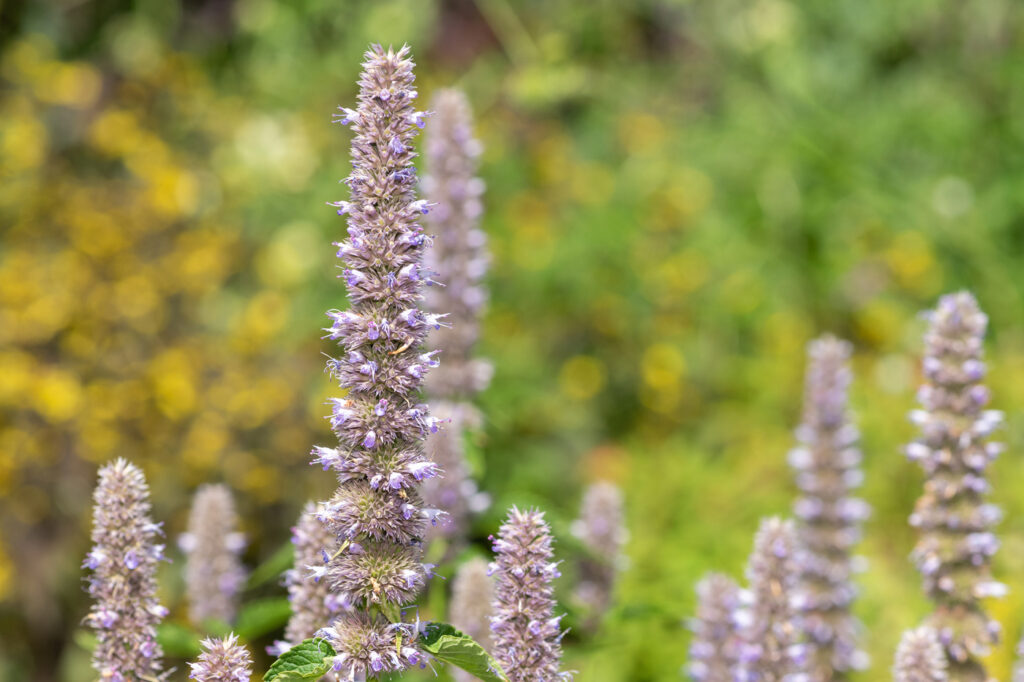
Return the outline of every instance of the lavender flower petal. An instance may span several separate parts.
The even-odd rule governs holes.
[[[561,640],[564,634],[560,626],[561,616],[554,616],[555,603],[552,582],[560,574],[557,563],[553,562],[552,537],[541,512],[536,510],[521,511],[513,506],[493,543],[495,559],[490,566],[490,572],[495,578],[494,614],[491,619],[495,656],[511,682],[526,682],[564,680],[572,679],[572,672],[559,672],[561,654]]]
[[[754,546],[747,568],[751,602],[748,613],[742,615],[742,641],[737,679],[761,682],[794,682],[806,679],[808,660],[802,642],[804,635],[794,598],[800,574],[800,567],[797,560],[797,538],[793,522],[772,518],[763,520],[755,537]]]
[[[341,444],[337,449],[314,448],[314,463],[336,470],[341,486],[322,513],[322,522],[336,537],[337,550],[311,572],[325,579],[337,601],[357,607],[352,612],[342,612],[331,626],[320,630],[336,649],[335,671],[343,679],[400,671],[424,658],[415,646],[416,630],[412,623],[391,622],[416,596],[430,575],[422,560],[422,539],[427,518],[416,490],[420,482],[441,472],[424,453],[423,439],[436,424],[418,398],[422,382],[437,360],[421,350],[429,329],[446,325],[445,315],[427,314],[419,306],[427,277],[419,265],[429,240],[417,223],[425,204],[416,200],[413,141],[422,119],[413,107],[417,96],[408,46],[396,51],[373,45],[366,55],[360,80],[359,104],[355,111],[343,109],[337,120],[353,128],[352,171],[345,181],[350,189],[350,199],[338,208],[347,220],[348,238],[338,246],[351,307],[346,313],[331,310],[329,334],[342,347],[342,357],[330,361],[328,367],[347,395],[332,402],[331,424]]]
[[[936,631],[949,663],[949,679],[955,682],[983,682],[989,678],[980,659],[999,639],[999,625],[982,609],[981,598],[1002,596],[1006,588],[992,579],[990,563],[999,543],[991,531],[1000,516],[997,508],[986,502],[985,470],[1002,448],[987,438],[1001,421],[1001,413],[985,409],[989,395],[981,381],[986,373],[982,358],[987,319],[970,293],[962,292],[942,297],[929,318],[930,326],[925,336],[924,383],[918,395],[922,409],[910,414],[922,435],[906,449],[909,457],[921,465],[928,479],[909,522],[919,531],[919,539],[912,556],[923,578],[924,588],[936,607],[925,623]]]
[[[695,682],[734,682],[741,648],[741,642],[737,627],[737,614],[741,607],[741,590],[734,580],[722,574],[712,573],[701,580],[696,587],[698,600],[697,613],[691,624],[693,635],[689,651],[688,673]]]
[[[202,682],[249,682],[252,674],[252,660],[250,652],[238,642],[238,637],[232,633],[222,639],[207,638],[201,642],[204,649],[196,661],[188,663],[191,670],[189,678]]]
[[[893,678],[895,682],[945,682],[950,679],[947,674],[947,663],[944,651],[934,630],[928,627],[921,627],[904,633],[896,652],[893,670]]]
[[[189,520],[188,532],[179,539],[179,545],[187,553],[186,580],[190,619],[197,625],[212,620],[232,623],[238,610],[239,593],[246,579],[246,573],[238,556],[245,545],[244,537],[238,532],[238,520],[231,492],[226,486],[218,484],[201,486],[195,494]]]
[[[573,524],[573,531],[581,540],[590,553],[580,564],[581,578],[575,593],[576,600],[584,606],[586,612],[585,625],[594,629],[611,604],[613,590],[617,575],[625,560],[622,552],[627,536],[624,521],[624,506],[622,493],[616,485],[606,482],[598,482],[588,487],[584,494],[581,506],[581,517]]]
[[[856,564],[850,548],[860,539],[860,526],[870,510],[866,503],[851,495],[852,488],[859,483],[861,454],[857,445],[858,431],[851,421],[848,405],[848,390],[852,375],[849,366],[851,345],[830,335],[811,342],[808,348],[809,363],[806,381],[803,422],[795,432],[800,445],[789,456],[801,493],[794,506],[801,547],[800,608],[810,643],[810,676],[814,682],[846,679],[849,672],[866,668],[867,656],[856,647],[860,625],[851,614],[851,605],[858,591],[852,580]]]
[[[161,648],[156,641],[156,627],[168,612],[156,599],[157,588],[155,576],[158,562],[164,558],[162,545],[156,543],[162,531],[150,518],[149,490],[141,470],[122,458],[99,470],[99,482],[94,492],[93,547],[84,564],[93,571],[88,577],[88,592],[95,602],[84,622],[96,631],[98,641],[92,662],[101,679],[119,680],[164,679]]]

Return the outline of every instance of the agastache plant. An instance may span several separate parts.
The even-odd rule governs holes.
[[[97,643],[91,663],[103,682],[137,682],[164,678],[161,649],[156,639],[156,627],[169,611],[157,601],[156,567],[164,557],[164,545],[157,542],[162,533],[160,526],[152,522],[150,514],[149,490],[141,470],[122,458],[99,470],[99,481],[94,493],[93,546],[82,566],[92,571],[88,578],[88,591],[94,603],[85,621],[97,634]]]
[[[297,523],[292,529],[292,542],[294,546],[294,566],[285,573],[284,579],[291,608],[291,615],[285,629],[284,640],[275,642],[268,650],[272,655],[279,655],[305,640],[313,637],[319,629],[329,625],[337,614],[345,607],[336,595],[331,593],[326,579],[318,579],[310,574],[310,567],[316,569],[324,564],[323,555],[329,556],[337,549],[336,535],[328,530],[319,518],[324,512],[314,502],[308,502]]]
[[[432,572],[423,562],[422,540],[427,519],[436,520],[439,512],[426,508],[417,490],[420,482],[440,473],[424,452],[423,439],[438,426],[418,397],[424,376],[438,364],[437,353],[421,349],[429,329],[442,326],[444,315],[425,313],[420,307],[422,289],[430,277],[420,264],[428,239],[416,221],[427,209],[427,202],[416,199],[413,139],[424,122],[424,114],[413,107],[417,94],[408,46],[395,51],[375,45],[365,55],[357,110],[342,109],[336,120],[353,128],[352,171],[345,180],[350,189],[350,200],[334,202],[339,214],[347,216],[348,238],[337,244],[351,309],[327,313],[333,322],[327,333],[341,345],[342,356],[327,363],[347,395],[332,400],[331,424],[340,442],[337,448],[315,447],[314,462],[336,472],[340,486],[324,512],[323,522],[337,536],[337,549],[311,571],[315,579],[325,579],[338,599],[355,607],[318,632],[335,648],[334,669],[342,679],[374,678],[424,661],[416,645],[417,625],[407,621],[403,608],[412,604]]]
[[[618,487],[608,482],[602,481],[589,486],[583,496],[580,518],[573,524],[573,532],[582,542],[588,551],[588,555],[580,565],[581,577],[575,595],[577,600],[586,607],[588,627],[594,627],[609,607],[617,574],[624,561],[622,550],[627,537],[624,521],[623,496]]]
[[[946,656],[935,631],[929,627],[923,626],[904,633],[897,649],[893,669],[893,682],[944,682],[948,681]]]
[[[441,90],[432,100],[433,119],[426,135],[426,163],[428,172],[421,183],[425,196],[435,203],[426,221],[434,236],[432,248],[425,254],[425,263],[445,286],[429,287],[425,294],[428,308],[448,312],[451,326],[432,331],[428,340],[429,348],[443,350],[444,364],[426,377],[426,391],[436,416],[449,422],[449,427],[428,437],[426,447],[431,458],[446,474],[424,482],[423,497],[430,505],[447,510],[450,521],[432,532],[457,540],[465,534],[469,515],[486,507],[489,499],[478,491],[468,472],[463,443],[463,432],[478,425],[479,416],[469,402],[489,381],[492,371],[489,363],[474,356],[474,349],[479,336],[480,316],[487,299],[487,292],[482,281],[489,263],[485,235],[479,228],[484,184],[476,173],[482,145],[474,138],[471,111],[465,96],[459,90]]]
[[[557,563],[553,561],[552,537],[542,512],[535,510],[522,511],[513,506],[493,542],[495,557],[489,569],[495,580],[495,592],[491,622],[495,656],[511,682],[534,682],[572,679],[572,673],[559,671],[561,660],[561,641],[564,635],[560,626],[561,616],[554,615],[555,602],[552,581],[561,575]]]
[[[179,537],[178,546],[187,554],[186,581],[190,617],[193,623],[200,624],[211,620],[232,623],[238,610],[239,593],[247,575],[238,555],[245,548],[245,538],[238,530],[238,519],[230,490],[222,484],[201,486],[195,494],[188,524],[188,532]]]
[[[809,661],[811,679],[817,682],[846,679],[848,672],[866,667],[866,655],[857,649],[858,623],[851,613],[851,605],[858,591],[851,580],[857,566],[850,550],[860,538],[860,524],[871,512],[866,503],[850,494],[852,489],[860,485],[862,478],[858,431],[851,421],[848,405],[848,391],[852,375],[849,365],[850,343],[826,335],[808,345],[809,364],[806,378],[803,421],[795,432],[800,445],[788,455],[801,493],[794,506],[801,546],[799,603],[810,644]]]
[[[734,580],[723,574],[711,573],[698,582],[696,589],[698,602],[696,615],[690,624],[693,635],[689,651],[688,673],[695,682],[734,682],[741,643],[737,630],[737,616],[742,609],[741,590]]]
[[[799,613],[794,605],[794,598],[800,575],[800,567],[797,560],[798,542],[793,522],[774,518],[763,520],[755,537],[754,546],[747,568],[750,596],[749,609],[744,613],[741,634],[743,641],[738,668],[737,680],[764,682],[801,682],[807,679],[807,659]]]
[[[1013,665],[1011,678],[1011,682],[1024,682],[1024,634],[1017,643],[1015,651],[1016,655],[1016,659]]]
[[[941,297],[936,309],[930,313],[922,366],[925,382],[917,395],[922,408],[911,413],[911,420],[919,427],[921,436],[906,448],[907,457],[921,465],[926,475],[925,488],[909,521],[919,531],[919,539],[912,556],[923,578],[925,590],[936,606],[925,623],[935,630],[949,660],[949,679],[955,682],[982,682],[989,678],[980,659],[999,639],[1000,625],[986,614],[980,600],[1004,595],[1006,588],[991,577],[990,563],[999,543],[991,530],[1001,517],[999,509],[985,500],[990,487],[984,475],[987,467],[1003,448],[987,438],[1002,421],[1002,413],[984,409],[989,401],[989,391],[982,383],[986,369],[982,360],[987,318],[971,294],[962,292]]]
[[[453,580],[451,602],[449,612],[450,620],[455,627],[472,638],[486,650],[491,648],[490,622],[494,592],[493,581],[489,575],[487,562],[480,558],[471,558],[459,567]],[[451,671],[456,682],[471,682],[475,677],[461,670],[456,669]]]
[[[201,682],[249,682],[252,674],[252,658],[247,648],[239,643],[236,635],[230,634],[222,639],[205,639],[201,643],[204,650],[195,662],[188,663],[191,669],[189,678]]]

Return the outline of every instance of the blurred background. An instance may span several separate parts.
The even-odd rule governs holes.
[[[89,544],[91,490],[99,464],[121,455],[142,466],[153,488],[154,512],[173,538],[184,529],[191,492],[203,481],[224,481],[235,491],[249,543],[244,559],[265,574],[252,597],[279,601],[275,562],[305,499],[326,497],[333,477],[307,465],[310,445],[330,442],[323,401],[335,390],[324,373],[323,310],[345,305],[330,246],[344,225],[323,202],[343,199],[350,132],[329,124],[334,107],[353,103],[361,54],[370,42],[412,45],[423,100],[444,86],[465,88],[477,113],[493,264],[481,354],[494,360],[496,377],[479,401],[487,422],[474,442],[473,465],[494,502],[474,528],[480,549],[511,503],[545,508],[566,554],[582,488],[589,481],[611,479],[626,490],[631,539],[615,607],[596,634],[567,636],[567,662],[587,681],[680,679],[696,578],[711,568],[740,574],[759,516],[788,512],[795,489],[785,459],[799,417],[805,342],[829,330],[856,344],[854,403],[864,435],[866,498],[875,508],[861,549],[871,562],[857,607],[874,667],[859,680],[886,678],[898,635],[928,611],[908,555],[915,538],[904,522],[921,487],[921,474],[899,451],[914,433],[903,415],[914,406],[923,310],[945,291],[969,287],[989,313],[994,406],[1008,411],[1008,451],[994,468],[995,498],[1007,511],[995,573],[1012,586],[1010,596],[989,606],[1005,627],[1007,641],[991,656],[994,673],[1005,678],[1024,614],[1024,416],[1024,7],[1010,0],[588,0],[8,0],[0,4],[0,680],[91,680],[81,621],[88,607],[78,568]],[[179,551],[161,579],[171,623],[184,621]]]

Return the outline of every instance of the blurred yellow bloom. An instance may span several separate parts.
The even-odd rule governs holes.
[[[559,373],[559,384],[562,392],[569,397],[580,400],[585,400],[591,398],[603,388],[606,380],[606,369],[601,361],[591,356],[578,355],[568,359],[563,365]]]

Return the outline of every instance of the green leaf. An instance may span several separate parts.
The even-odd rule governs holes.
[[[201,636],[191,629],[176,623],[166,622],[160,624],[157,629],[157,640],[166,655],[174,657],[192,659],[201,652],[200,640]]]
[[[245,590],[250,590],[268,582],[279,578],[284,571],[292,567],[294,559],[294,547],[290,541],[283,545],[265,561],[254,569],[249,576],[245,586]]]
[[[332,646],[324,639],[307,639],[281,655],[271,666],[263,678],[264,682],[282,682],[289,680],[319,679],[330,670],[333,658],[336,654]]]
[[[257,639],[285,625],[291,614],[291,605],[286,597],[276,597],[251,601],[241,609],[236,622],[235,632],[245,640],[252,640]]]
[[[439,660],[455,666],[475,676],[484,682],[509,682],[499,665],[478,642],[450,625],[443,623],[428,623],[425,627],[424,633],[419,640],[419,646]]]

